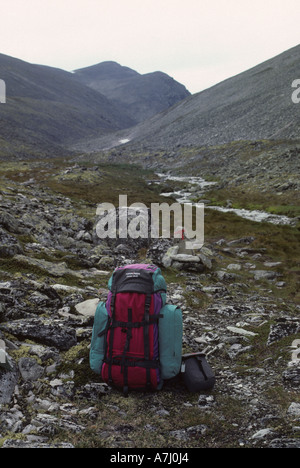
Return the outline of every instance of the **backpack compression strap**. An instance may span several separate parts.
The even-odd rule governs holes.
[[[145,302],[145,307],[144,318],[145,322],[144,331],[144,355],[145,361],[149,361],[150,357],[150,352],[149,331],[149,318],[151,302],[152,295],[151,294],[147,294]],[[151,387],[151,383],[150,368],[146,366],[146,378],[147,380],[146,387],[148,391]]]

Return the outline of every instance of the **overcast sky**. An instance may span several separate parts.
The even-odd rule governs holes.
[[[1,14],[0,39],[0,52],[26,61],[60,68],[69,71],[109,60],[115,61],[143,73],[160,70],[165,72],[185,85],[190,92],[195,93],[256,65],[300,43],[300,0],[0,0]]]

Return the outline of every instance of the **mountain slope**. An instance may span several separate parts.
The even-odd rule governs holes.
[[[217,145],[237,140],[282,139],[295,139],[300,138],[300,104],[294,104],[291,99],[293,90],[292,82],[299,77],[300,61],[300,45],[287,51],[251,69],[224,81],[202,92],[192,95],[171,108],[132,128],[125,131],[89,142],[89,150],[94,151],[119,145],[123,140],[130,141],[127,145],[154,149],[160,148],[167,149],[178,146],[194,146]]]
[[[118,107],[129,114],[132,119],[137,123],[149,118],[157,113],[170,107],[190,95],[184,86],[166,74],[161,72],[155,72],[142,75],[135,71],[127,67],[122,66],[115,62],[108,61],[89,67],[81,69],[75,71],[75,74],[80,81],[103,94],[111,100],[115,102]]]
[[[221,144],[236,140],[251,140],[275,138],[299,138],[300,108],[292,102],[292,82],[299,76],[300,58],[300,45],[251,69],[191,97],[180,103],[168,112],[155,117],[145,125],[137,127],[132,135],[139,139],[146,139],[147,143],[194,145],[208,145]]]
[[[96,134],[100,135],[111,131],[130,126],[133,122],[127,114],[122,112],[104,96],[79,82],[72,73],[50,67],[30,64],[21,60],[0,54],[0,78],[6,82],[6,104],[0,105],[0,132],[1,152],[23,152],[44,150],[50,152],[59,145],[65,145],[77,139],[88,137]]]

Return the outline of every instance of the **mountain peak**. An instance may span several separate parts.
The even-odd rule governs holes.
[[[167,109],[183,99],[190,95],[186,88],[167,74],[160,71],[145,74],[141,74],[130,68],[113,61],[106,61],[83,69],[75,70],[75,74],[81,82],[104,95],[113,101],[121,109],[125,112],[137,123],[141,122],[158,113]]]
[[[74,71],[78,76],[83,78],[83,81],[87,81],[91,79],[96,79],[101,80],[109,78],[114,79],[118,78],[129,77],[139,75],[139,73],[134,70],[130,69],[129,67],[123,66],[118,63],[114,61],[105,61],[85,68],[79,69]]]

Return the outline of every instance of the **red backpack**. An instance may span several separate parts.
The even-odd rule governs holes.
[[[180,372],[182,343],[182,313],[178,307],[171,305],[166,305],[166,283],[159,268],[153,265],[136,264],[119,268],[115,270],[109,282],[109,291],[107,303],[100,303],[96,311],[90,355],[91,368],[96,372],[101,374],[102,379],[109,384],[123,389],[125,395],[129,389],[146,390],[157,390],[163,387],[163,379],[172,378]]]

